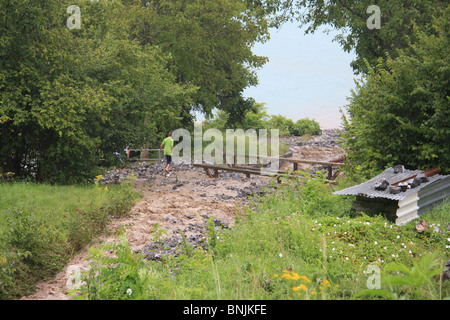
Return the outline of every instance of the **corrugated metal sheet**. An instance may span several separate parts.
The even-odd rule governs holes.
[[[382,173],[364,183],[349,188],[334,192],[337,195],[357,195],[370,198],[383,198],[400,201],[412,194],[429,186],[440,180],[445,179],[448,185],[450,180],[446,179],[450,176],[434,175],[429,178],[429,182],[423,183],[414,188],[408,189],[404,192],[401,192],[397,194],[392,194],[389,192],[389,188],[383,191],[375,190],[374,185],[376,182],[383,178],[387,180],[391,185],[423,172],[419,170],[406,170],[402,173],[394,173],[394,168],[388,168]]]
[[[419,199],[418,203],[419,209],[419,215],[420,215],[430,210],[435,206],[441,203],[446,198],[450,197],[450,174],[449,176],[445,176],[441,179],[432,184],[429,184],[420,189],[418,193]]]
[[[418,203],[419,198],[418,195],[418,191],[416,191],[405,198],[405,199],[398,201],[398,208],[396,214],[397,218],[395,222],[400,225],[401,225],[410,221],[418,217],[418,212],[419,208]]]

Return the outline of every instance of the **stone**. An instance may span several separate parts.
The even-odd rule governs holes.
[[[404,192],[409,188],[410,188],[408,184],[406,183],[400,183],[399,182],[398,187],[400,187],[401,191]]]
[[[427,175],[423,173],[421,173],[417,175],[416,178],[417,179],[419,179],[421,183],[424,183],[429,182],[429,179]]]
[[[429,226],[428,224],[425,220],[421,220],[420,222],[415,225],[414,230],[415,232],[422,233],[428,230]]]
[[[402,191],[401,187],[395,186],[390,186],[389,190],[390,194],[397,194],[401,192]]]
[[[414,178],[412,182],[409,183],[410,187],[413,188],[414,188],[420,185],[421,183],[420,179],[416,178]]]
[[[449,259],[444,269],[444,271],[442,277],[442,281],[450,280],[450,261]]]
[[[386,190],[389,185],[389,182],[384,178],[382,178],[376,182],[374,186],[375,190],[382,191]]]

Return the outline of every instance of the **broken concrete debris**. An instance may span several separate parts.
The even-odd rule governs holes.
[[[385,178],[381,178],[376,182],[374,186],[375,190],[383,191],[386,190],[389,185],[389,183]]]
[[[429,229],[429,225],[428,224],[425,220],[421,220],[420,222],[415,225],[414,230],[414,231],[418,233],[422,233],[428,230]]]

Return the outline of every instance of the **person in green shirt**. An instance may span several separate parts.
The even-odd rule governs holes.
[[[160,149],[160,153],[162,153],[162,149],[164,148],[164,153],[167,163],[165,170],[167,172],[167,176],[171,175],[169,170],[172,162],[172,153],[174,144],[174,140],[172,138],[172,134],[170,131],[167,136],[163,141],[161,144]]]

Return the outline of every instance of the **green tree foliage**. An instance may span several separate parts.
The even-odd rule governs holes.
[[[252,54],[251,47],[255,41],[263,41],[266,36],[266,24],[263,18],[256,19],[242,1],[156,1],[146,2],[130,0],[116,1],[103,0],[99,1],[81,0],[75,3],[81,9],[81,29],[69,29],[65,24],[70,15],[66,10],[74,2],[66,0],[54,0],[31,2],[24,0],[0,1],[0,171],[15,172],[17,177],[34,175],[37,180],[62,183],[75,182],[93,176],[100,159],[105,159],[104,164],[112,163],[116,151],[120,152],[127,146],[156,145],[167,131],[189,125],[192,109],[208,112],[213,107],[231,110],[244,99],[239,95],[246,86],[256,84],[256,76],[252,70],[264,63],[266,59]],[[240,114],[245,113],[248,104],[244,104]]]
[[[406,49],[399,51],[397,58],[380,59],[379,67],[370,69],[366,79],[358,82],[347,109],[349,120],[344,117],[346,133],[345,139],[350,157],[349,160],[359,164],[366,168],[375,168],[379,170],[395,164],[403,164],[411,168],[428,169],[433,167],[448,172],[450,165],[450,87],[450,45],[449,40],[450,22],[450,7],[443,15],[432,23],[433,34],[431,36],[420,27],[414,27],[414,36],[417,40]],[[388,65],[388,70],[383,68],[384,63]]]
[[[346,141],[349,161],[353,161],[366,169],[381,170],[385,166],[401,163],[413,168],[425,168],[436,167],[448,172],[449,162],[449,69],[448,19],[449,3],[445,0],[390,1],[386,0],[373,1],[369,0],[356,1],[342,0],[276,0],[267,2],[248,0],[254,7],[274,17],[272,21],[275,26],[280,26],[284,21],[295,20],[306,28],[306,33],[313,33],[323,27],[330,27],[340,32],[335,38],[346,52],[354,51],[357,57],[352,63],[355,73],[362,73],[362,78],[350,100],[348,111],[349,119],[343,119],[347,131]],[[380,10],[380,28],[369,28],[368,21],[374,13],[368,10],[371,5],[376,5]]]
[[[314,120],[313,120],[307,118],[303,119],[299,119],[291,129],[291,134],[297,136],[301,136],[306,134],[311,135],[318,135],[322,133],[319,123],[318,123]]]
[[[215,128],[223,131],[227,129],[235,129],[239,128],[244,130],[253,129],[257,130],[262,129],[270,130],[275,129],[279,130],[279,136],[286,136],[292,135],[297,136],[301,136],[306,134],[311,135],[317,135],[322,133],[320,126],[315,120],[306,119],[300,119],[296,122],[281,115],[271,115],[267,113],[267,109],[263,103],[256,103],[252,98],[253,102],[252,106],[241,119],[230,121],[230,114],[223,110],[217,110],[210,116],[206,118],[204,129]]]
[[[264,16],[260,16],[252,7],[248,7],[244,1],[236,0],[207,0],[203,1],[191,0],[139,0],[134,3],[142,3],[141,8],[136,8],[135,21],[133,27],[133,37],[143,43],[157,45],[174,57],[170,66],[180,84],[191,83],[199,88],[194,97],[194,102],[192,106],[183,106],[189,110],[190,108],[210,114],[215,107],[225,110],[232,115],[238,112],[240,118],[251,105],[242,96],[242,92],[246,87],[257,84],[257,78],[254,69],[262,66],[268,59],[253,54],[251,50],[256,41],[265,41],[268,37],[268,25]]]
[[[398,49],[404,49],[408,47],[407,35],[412,43],[416,40],[411,35],[415,24],[424,26],[429,24],[434,16],[438,16],[448,5],[448,0],[398,0],[394,1],[386,0],[364,0],[360,1],[348,0],[274,0],[270,1],[248,0],[253,6],[264,12],[273,16],[273,25],[280,26],[284,21],[295,20],[302,26],[306,27],[306,33],[313,33],[322,27],[332,28],[340,32],[335,38],[346,52],[355,51],[356,59],[351,63],[356,73],[364,73],[368,70],[365,60],[373,67],[377,66],[379,57],[386,58],[388,53],[394,59]],[[380,8],[381,18],[381,24],[380,29],[372,29],[367,27],[367,21],[373,13],[366,10],[372,5],[376,5]],[[422,29],[428,34],[433,33],[432,29]]]

